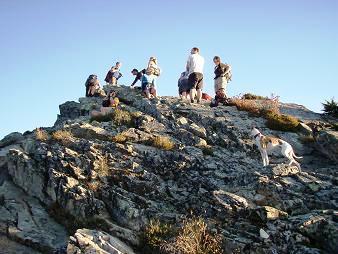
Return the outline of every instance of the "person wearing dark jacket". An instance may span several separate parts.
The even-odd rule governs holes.
[[[143,70],[139,72],[137,69],[133,69],[131,72],[133,76],[134,74],[135,78],[132,84],[131,83],[131,88],[134,88],[135,85],[139,80],[140,82],[145,72],[145,69],[143,69]]]
[[[227,97],[226,90],[228,82],[231,80],[231,67],[229,64],[225,64],[221,62],[221,60],[219,56],[215,56],[213,60],[215,64],[214,74],[215,74],[214,80],[215,100],[213,104],[216,106],[220,103],[226,103]]]

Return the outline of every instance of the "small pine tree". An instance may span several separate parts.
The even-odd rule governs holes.
[[[330,101],[325,101],[325,103],[322,103],[322,104],[324,108],[323,110],[325,114],[335,117],[338,117],[338,104],[334,99],[333,97]]]

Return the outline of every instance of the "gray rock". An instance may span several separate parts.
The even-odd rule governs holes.
[[[338,133],[337,131],[323,130],[324,131],[319,132],[317,136],[315,138],[317,146],[317,148],[321,153],[325,155],[332,160],[336,162],[338,162]]]
[[[21,133],[17,132],[13,132],[13,133],[6,135],[0,142],[0,148],[2,148],[6,146],[18,143],[24,139],[23,135]]]

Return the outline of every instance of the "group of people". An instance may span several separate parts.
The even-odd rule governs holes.
[[[187,62],[185,71],[181,73],[181,75],[178,81],[179,94],[182,99],[189,99],[193,104],[196,100],[198,104],[204,96],[202,92],[203,86],[203,78],[204,58],[200,54],[199,48],[193,48]],[[226,103],[227,98],[226,91],[227,84],[231,81],[232,76],[231,69],[231,65],[222,63],[219,56],[215,56],[213,60],[215,65],[214,74],[215,72],[214,83],[215,98],[212,103],[212,106],[216,106],[220,103]]]
[[[178,82],[178,89],[179,95],[182,100],[190,100],[191,103],[200,103],[202,99],[206,99],[211,100],[212,98],[206,94],[202,93],[204,82],[203,72],[205,60],[200,54],[200,51],[197,47],[192,48],[186,64],[186,70],[182,72]],[[157,93],[156,80],[161,74],[161,70],[155,57],[150,57],[146,68],[140,70],[134,68],[131,72],[135,77],[135,78],[130,87],[134,88],[137,82],[140,81],[142,94],[149,99],[157,98]],[[210,106],[216,106],[220,103],[226,104],[227,98],[226,88],[232,77],[231,66],[222,62],[220,56],[216,56],[212,59],[215,65],[214,72],[214,86],[215,96]],[[86,81],[86,97],[106,97],[102,106],[101,112],[93,112],[94,115],[99,113],[104,114],[108,112],[105,108],[117,107],[118,103],[119,103],[115,91],[110,91],[107,96],[101,87],[97,75],[91,74]],[[120,70],[122,63],[117,62],[108,72],[105,78],[106,85],[118,86],[118,80],[123,76]]]

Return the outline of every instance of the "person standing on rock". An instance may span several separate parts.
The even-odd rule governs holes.
[[[188,73],[188,82],[190,90],[190,98],[192,103],[196,102],[195,101],[195,97],[197,96],[197,103],[200,103],[202,97],[203,79],[204,58],[199,54],[200,50],[196,47],[195,47],[191,49],[191,53],[187,60],[186,69]]]
[[[122,73],[121,75],[120,70],[122,64],[120,62],[116,62],[115,66],[112,67],[108,72],[105,79],[107,85],[115,85],[116,87],[118,79],[122,77]]]
[[[141,79],[142,87],[142,91],[146,98],[151,99],[151,98],[155,98],[157,97],[156,84],[156,78],[160,76],[161,70],[158,65],[157,59],[154,57],[150,57],[147,68],[146,67],[145,72]]]
[[[216,106],[220,103],[225,103],[227,98],[226,88],[228,83],[231,79],[231,67],[229,64],[225,64],[221,62],[221,58],[219,56],[215,56],[213,59],[215,66],[214,72],[215,74],[214,81],[215,101],[215,106]]]

